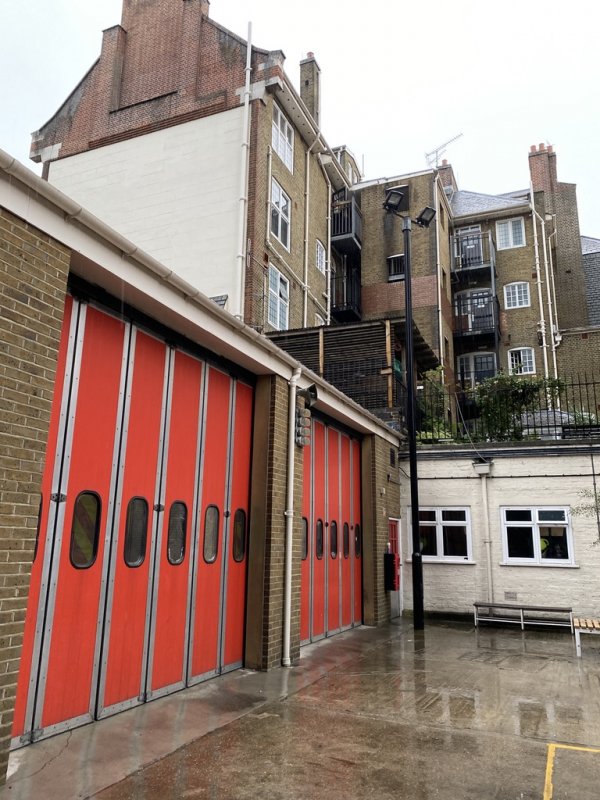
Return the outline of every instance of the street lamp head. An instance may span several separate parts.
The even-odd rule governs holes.
[[[396,189],[388,189],[386,193],[385,199],[382,207],[388,212],[400,215],[400,210],[404,197],[404,193]]]
[[[435,217],[436,213],[435,209],[429,207],[425,207],[420,213],[414,222],[421,227],[427,228],[431,223]]]

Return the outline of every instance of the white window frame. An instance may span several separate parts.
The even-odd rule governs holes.
[[[326,274],[327,252],[325,247],[321,241],[317,239],[316,242],[316,266],[318,271],[324,275]]]
[[[517,348],[511,348],[508,352],[508,366],[509,374],[526,375],[536,375],[535,354],[533,347],[519,347]],[[517,365],[514,361],[513,356],[514,353],[523,353],[526,352],[530,353],[531,368],[526,370],[522,368],[523,366],[523,360],[521,355],[521,364],[519,369],[516,369]]]
[[[554,505],[548,506],[500,506],[500,520],[502,536],[503,558],[503,565],[537,566],[555,568],[575,566],[570,507]],[[568,557],[564,558],[550,557],[550,545],[547,556],[543,555],[540,529],[546,526],[556,528],[564,528],[567,545]],[[530,529],[533,540],[533,558],[515,557],[510,557],[508,547],[508,528],[517,528]],[[511,511],[529,511],[531,515],[531,521],[523,520],[506,520],[506,514]],[[564,520],[540,520],[540,512],[556,512],[564,514]]]
[[[500,220],[496,222],[496,242],[498,250],[512,249],[526,246],[524,219],[523,217],[518,217],[505,220]],[[501,239],[500,230],[506,225],[507,235],[505,244],[501,245]],[[515,242],[515,227],[518,222],[520,229],[520,235],[521,241]]]
[[[427,525],[436,529],[436,542],[437,556],[423,554],[422,559],[423,563],[432,562],[456,563],[460,564],[473,563],[472,540],[472,533],[470,507],[466,506],[420,506],[418,511],[435,511],[435,521],[420,520],[422,525]],[[443,553],[443,527],[465,527],[467,552],[466,556],[448,556]],[[443,511],[464,512],[465,516],[464,520],[443,520]],[[409,507],[408,512],[410,541],[412,541],[412,512]]]
[[[289,282],[275,266],[269,263],[268,286],[268,303],[267,316],[268,322],[275,330],[287,330],[289,326]]]
[[[271,192],[271,233],[283,246],[288,251],[290,251],[291,227],[291,199],[276,180],[272,177]],[[287,235],[283,232],[286,231]]]
[[[504,286],[504,302],[506,310],[528,307],[531,305],[529,282],[525,281],[515,281]]]
[[[293,172],[294,150],[294,129],[278,106],[274,102],[273,106],[272,129],[272,146],[274,151],[279,157],[292,174]]]

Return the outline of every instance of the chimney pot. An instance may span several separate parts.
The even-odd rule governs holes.
[[[539,144],[539,151],[541,152],[545,151],[545,145],[543,142]]]
[[[537,152],[537,148],[535,144],[532,144],[530,147],[530,152],[533,153]]]
[[[315,57],[314,54],[314,52],[310,51],[307,54],[307,58],[311,59]]]
[[[548,145],[548,149],[547,147],[548,153],[553,153],[553,145]]]

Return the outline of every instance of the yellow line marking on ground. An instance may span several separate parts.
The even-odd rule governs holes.
[[[553,790],[553,786],[552,781],[555,755],[557,749],[596,753],[600,753],[600,748],[596,748],[583,746],[565,745],[554,743],[548,743],[548,750],[545,777],[543,800],[552,800]]]

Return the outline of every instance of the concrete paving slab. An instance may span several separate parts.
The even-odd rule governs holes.
[[[13,753],[10,779],[0,798],[67,798],[166,800],[173,798],[223,798],[289,800],[293,798],[445,800],[564,800],[597,800],[600,774],[600,734],[600,649],[589,648],[582,659],[576,659],[573,637],[567,631],[505,629],[426,621],[425,632],[414,632],[406,620],[377,629],[361,628],[304,648],[299,666],[260,674],[243,670]]]

